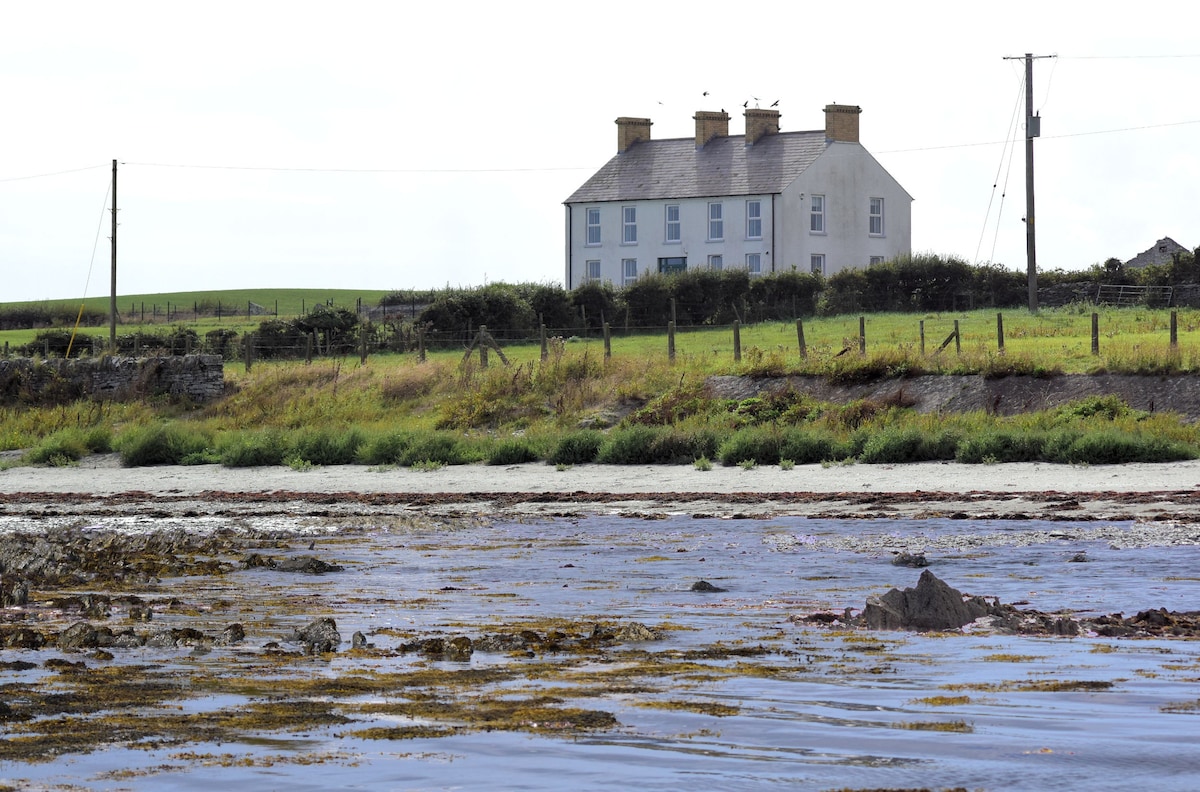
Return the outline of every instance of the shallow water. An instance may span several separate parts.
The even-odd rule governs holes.
[[[1200,610],[1200,530],[1162,524],[773,519],[695,519],[684,514],[654,520],[608,515],[420,530],[380,527],[328,535],[301,518],[281,527],[307,531],[296,553],[316,534],[318,555],[346,566],[348,571],[314,578],[252,569],[220,578],[179,581],[180,595],[197,601],[238,599],[252,649],[322,615],[334,615],[343,638],[362,630],[377,648],[395,648],[405,636],[476,636],[525,623],[639,622],[662,630],[662,639],[570,661],[570,675],[552,679],[531,671],[556,657],[477,652],[465,663],[429,660],[414,653],[365,657],[347,652],[278,671],[316,676],[427,667],[451,672],[525,663],[532,675],[507,682],[515,697],[544,686],[566,705],[609,711],[619,724],[610,729],[542,733],[491,731],[402,740],[361,739],[348,733],[371,725],[413,725],[403,716],[353,714],[357,724],[251,735],[236,743],[111,749],[63,757],[50,764],[0,763],[0,777],[19,787],[154,790],[263,789],[586,789],[963,787],[974,790],[1126,789],[1139,782],[1159,791],[1200,789],[1200,643],[1192,641],[922,634],[817,628],[789,620],[793,614],[861,608],[869,595],[915,584],[920,571],[891,565],[896,550],[925,551],[936,575],[957,588],[1042,610],[1092,615],[1148,609]],[[118,652],[117,662],[170,662],[184,674],[219,669],[227,656],[145,649]],[[641,661],[650,652],[659,660],[687,658],[700,668],[659,675],[645,668],[628,677],[616,673]],[[182,712],[197,713],[242,705],[248,699],[224,696],[181,700]],[[1033,684],[1113,682],[1099,691],[1026,689]],[[355,700],[394,700],[405,692],[383,690]],[[701,594],[689,588],[704,579],[727,591]],[[715,647],[755,649],[749,654],[701,654]],[[7,650],[3,659],[62,655]],[[286,613],[268,605],[282,598],[295,605]]]

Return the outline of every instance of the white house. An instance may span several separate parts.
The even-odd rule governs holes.
[[[746,134],[729,136],[729,113],[697,111],[695,138],[651,140],[649,119],[618,117],[618,153],[566,200],[566,284],[569,290],[589,281],[608,281],[620,287],[647,273],[743,267],[753,275],[794,270],[831,274],[846,268],[863,267],[911,252],[911,197],[859,142],[859,106],[827,105],[825,130],[780,133],[777,110],[753,108],[745,111]]]

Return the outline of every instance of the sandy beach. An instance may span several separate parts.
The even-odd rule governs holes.
[[[1077,466],[1040,463],[991,465],[928,463],[900,465],[803,465],[786,471],[777,467],[719,467],[700,472],[691,466],[625,466],[581,465],[559,470],[547,464],[450,466],[434,470],[343,466],[296,470],[287,467],[227,468],[215,465],[122,468],[116,455],[100,455],[70,467],[14,467],[0,471],[0,501],[6,514],[44,513],[47,501],[68,504],[77,511],[106,511],[116,504],[147,503],[168,511],[210,511],[201,504],[214,501],[227,513],[233,504],[321,503],[325,510],[372,511],[417,507],[428,510],[541,513],[635,509],[715,513],[781,513],[811,516],[947,516],[1078,519],[1191,519],[1200,513],[1200,461],[1102,466]]]

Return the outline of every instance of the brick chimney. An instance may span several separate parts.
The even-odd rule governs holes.
[[[695,125],[695,142],[696,148],[700,148],[716,137],[723,137],[729,134],[728,128],[730,117],[724,110],[718,112],[706,111],[698,111],[694,117]]]
[[[752,146],[764,136],[778,133],[780,114],[778,110],[753,108],[744,110],[745,122],[745,146]]]
[[[829,104],[824,108],[826,119],[826,139],[832,141],[859,143],[859,116],[862,112],[861,107],[835,104]]]
[[[644,118],[618,117],[615,122],[618,127],[618,154],[623,153],[637,143],[650,140],[651,136],[650,129],[652,123],[650,119]]]

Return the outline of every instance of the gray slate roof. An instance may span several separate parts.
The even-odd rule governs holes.
[[[715,138],[698,151],[693,138],[640,141],[622,154],[617,154],[564,202],[571,203],[772,194],[780,193],[827,149],[825,131],[785,132],[765,136],[748,149],[742,135]]]

